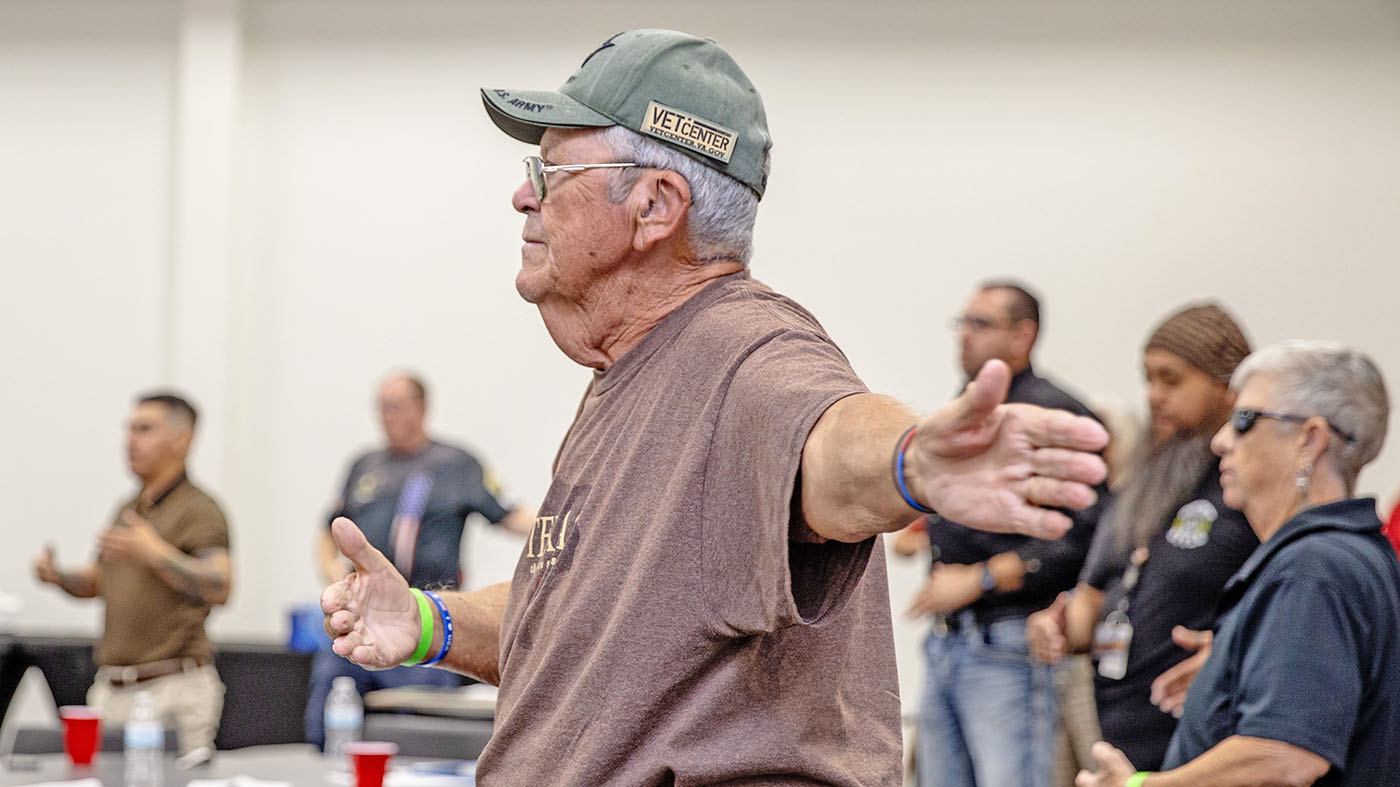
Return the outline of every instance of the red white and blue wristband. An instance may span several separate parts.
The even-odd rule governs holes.
[[[892,470],[896,486],[905,503],[911,508],[922,513],[929,514],[935,513],[934,509],[928,507],[917,502],[909,491],[905,481],[904,470],[904,460],[906,451],[916,432],[916,427],[911,425],[901,436],[897,442],[892,462]]]

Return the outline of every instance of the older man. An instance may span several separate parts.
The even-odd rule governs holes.
[[[137,691],[150,692],[158,712],[176,730],[182,766],[209,760],[222,709],[224,688],[213,666],[213,651],[203,626],[212,606],[226,603],[231,585],[228,527],[220,507],[187,477],[186,461],[194,435],[197,412],[183,397],[164,392],[140,396],[127,423],[128,465],[141,484],[138,495],[121,504],[111,524],[97,539],[97,560],[65,571],[57,567],[51,545],[35,562],[37,578],[79,598],[102,598],[105,607],[104,628],[95,653],[99,669],[88,697],[109,724],[122,724],[130,712]]]
[[[810,313],[752,279],[747,271],[756,206],[766,187],[770,141],[758,92],[726,52],[711,41],[667,30],[620,33],[594,50],[560,91],[483,90],[488,113],[510,135],[541,146],[512,202],[525,219],[518,292],[537,307],[554,341],[569,358],[597,370],[555,461],[554,478],[511,582],[465,594],[445,594],[435,615],[348,520],[337,520],[332,534],[357,571],[322,595],[336,652],[373,667],[430,659],[501,686],[494,737],[480,758],[481,779],[523,784],[797,783],[892,784],[900,780],[899,702],[880,532],[896,530],[928,506],[964,522],[1056,537],[1069,527],[1069,517],[1041,506],[1088,506],[1105,468],[1095,455],[1107,437],[1095,422],[1021,405],[999,406],[1010,380],[1005,364],[989,364],[958,400],[921,421],[895,400],[869,393]]]
[[[1093,684],[1103,738],[1126,753],[1140,768],[1159,768],[1176,724],[1176,713],[1191,675],[1205,657],[1188,652],[1209,639],[1223,586],[1259,544],[1240,512],[1223,503],[1217,460],[1208,448],[1211,437],[1228,418],[1234,398],[1227,381],[1251,349],[1237,321],[1220,305],[1203,302],[1176,311],[1156,326],[1143,347],[1142,362],[1152,429],[1132,462],[1131,474],[1106,511],[1074,594],[1029,617],[1028,634],[1033,653],[1047,661],[1057,661],[1066,652],[1094,652],[1099,668]],[[1175,693],[1166,690],[1174,683],[1182,684]]]

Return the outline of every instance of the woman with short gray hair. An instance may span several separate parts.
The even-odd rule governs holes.
[[[1263,349],[1244,360],[1231,379],[1238,396],[1229,422],[1216,434],[1211,446],[1219,456],[1225,503],[1242,511],[1262,544],[1225,587],[1220,622],[1211,653],[1194,680],[1161,773],[1136,772],[1123,753],[1101,741],[1094,750],[1101,767],[1078,777],[1080,787],[1120,787],[1220,784],[1400,785],[1400,752],[1393,743],[1400,726],[1400,600],[1400,566],[1382,534],[1374,499],[1353,497],[1359,471],[1379,454],[1387,429],[1389,402],[1383,379],[1373,360],[1355,349],[1324,342],[1290,342]]]
[[[1311,412],[1323,417],[1337,439],[1330,441],[1327,452],[1330,466],[1337,472],[1348,496],[1352,493],[1360,470],[1379,455],[1387,432],[1389,401],[1382,375],[1370,358],[1358,351],[1336,343],[1309,341],[1290,341],[1271,346],[1249,356],[1234,373],[1230,386],[1238,391],[1255,375],[1269,375],[1276,380],[1275,395],[1281,407],[1292,412]]]

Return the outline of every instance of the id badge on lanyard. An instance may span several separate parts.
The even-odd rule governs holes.
[[[1125,613],[1119,610],[1114,610],[1096,627],[1093,645],[1093,656],[1098,660],[1098,672],[1102,677],[1113,680],[1121,680],[1126,674],[1129,647],[1133,636],[1133,628]]]
[[[1124,595],[1117,605],[1095,629],[1092,651],[1093,658],[1097,660],[1099,676],[1112,680],[1122,680],[1126,675],[1129,650],[1133,635],[1133,628],[1127,615],[1133,591],[1140,576],[1141,569],[1148,556],[1146,547],[1140,547],[1132,553],[1129,566],[1123,576]]]

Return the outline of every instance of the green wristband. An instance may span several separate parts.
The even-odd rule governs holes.
[[[415,666],[424,660],[431,646],[434,632],[433,609],[432,603],[419,589],[411,588],[410,590],[417,602],[419,610],[421,630],[419,642],[417,648],[401,665],[405,666]]]
[[[1142,787],[1147,777],[1154,772],[1139,771],[1128,778],[1124,784],[1124,787]]]

